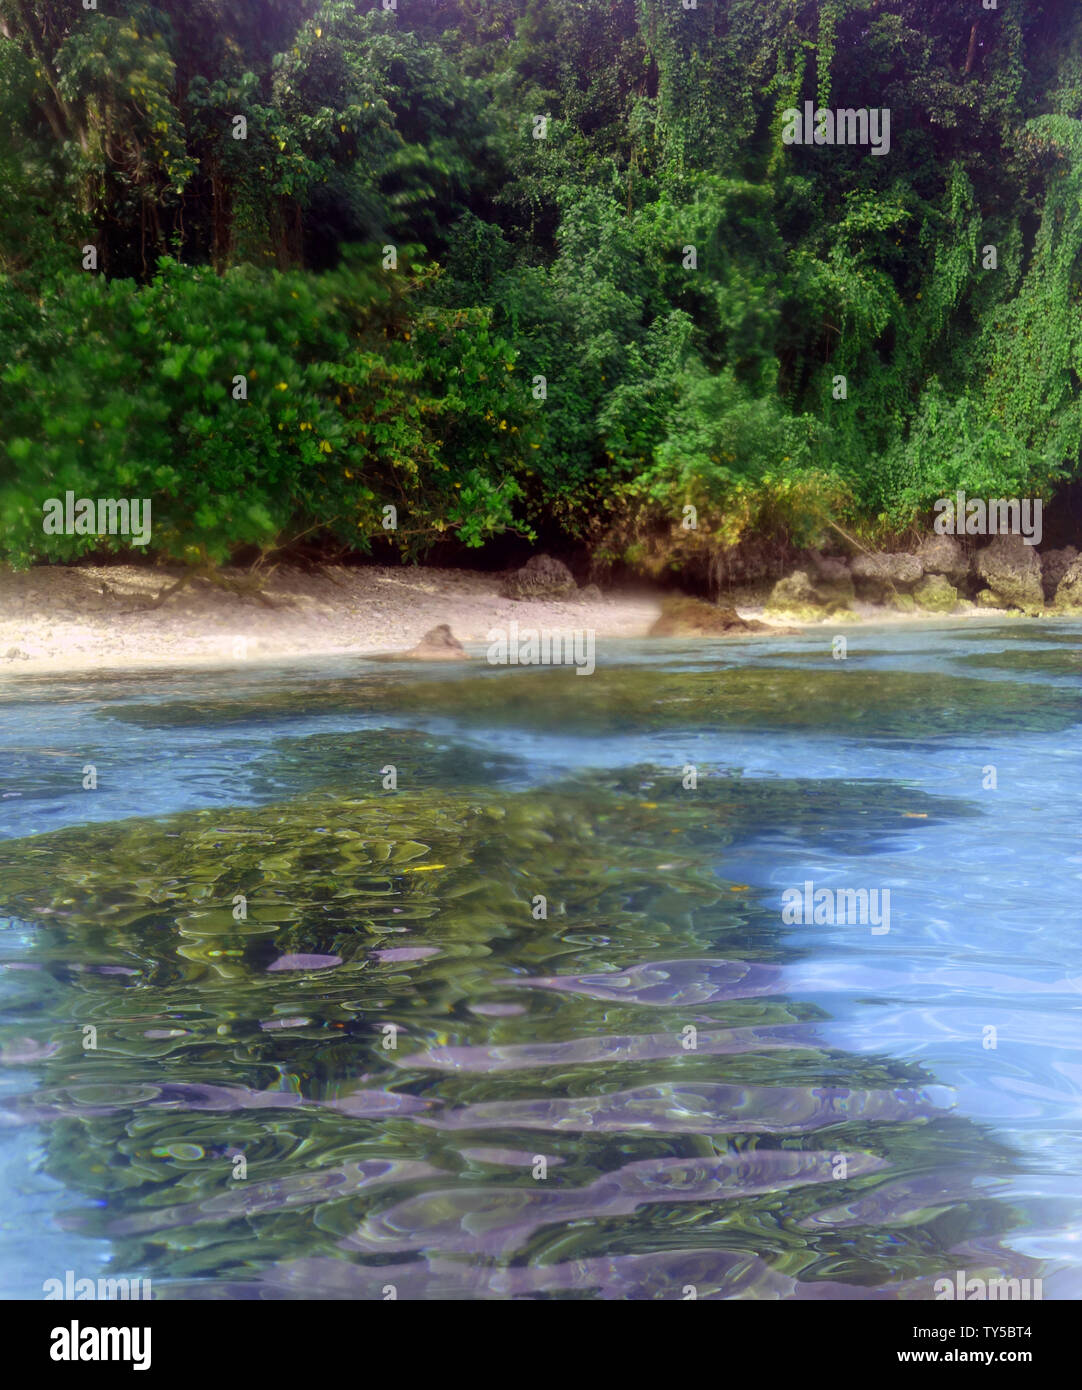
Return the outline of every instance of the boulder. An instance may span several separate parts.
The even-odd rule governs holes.
[[[958,591],[943,574],[927,574],[913,589],[912,596],[918,608],[933,613],[950,613],[956,610],[960,597]]]
[[[1026,544],[1020,534],[1003,534],[995,537],[987,547],[978,552],[975,566],[977,574],[998,601],[997,606],[1005,608],[1017,608],[1026,613],[1039,613],[1044,605],[1044,595],[1041,581],[1041,565],[1034,547]]]
[[[934,534],[925,538],[916,552],[916,558],[921,562],[925,576],[941,576],[954,586],[960,586],[965,582],[970,568],[969,558],[959,541],[954,536]]]
[[[1075,613],[1082,612],[1082,557],[1072,560],[1057,587],[1054,599],[1054,607],[1058,613]]]
[[[810,551],[808,558],[808,569],[812,583],[820,601],[848,604],[854,601],[856,596],[853,579],[846,561],[840,558],[825,556],[816,551]]]
[[[805,570],[797,570],[776,583],[765,605],[766,612],[787,617],[799,622],[817,622],[848,611],[845,602],[829,597],[809,576]]]
[[[1079,553],[1075,547],[1069,546],[1060,549],[1053,549],[1040,554],[1042,588],[1046,602],[1052,603],[1056,598],[1059,586],[1071,565],[1078,557]]]
[[[468,654],[452,633],[447,624],[441,624],[425,633],[418,644],[404,653],[399,654],[401,659],[432,661],[451,660],[468,660]]]
[[[591,583],[578,590],[577,597],[580,602],[587,603],[594,603],[602,601],[603,596],[601,590],[596,584]]]
[[[859,553],[851,562],[850,568],[861,596],[881,603],[899,592],[911,590],[922,577],[924,572],[922,563],[916,556],[905,553]]]
[[[752,632],[765,631],[779,632],[777,628],[755,620],[743,620],[733,608],[719,606],[699,599],[683,596],[674,596],[663,600],[661,614],[651,627],[647,635],[660,637],[685,636],[737,636]]]
[[[562,561],[544,554],[531,557],[524,567],[507,577],[500,590],[501,596],[519,600],[565,598],[575,593],[576,585],[570,570]]]

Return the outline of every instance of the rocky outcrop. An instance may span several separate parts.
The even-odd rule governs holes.
[[[917,608],[932,613],[951,613],[957,609],[961,596],[958,591],[943,574],[927,574],[917,583],[912,592],[912,597]]]
[[[523,568],[508,576],[500,590],[501,596],[519,600],[539,599],[548,600],[566,598],[576,592],[576,585],[570,570],[562,561],[544,554],[532,556]]]
[[[698,637],[737,636],[754,632],[768,631],[777,633],[779,629],[758,621],[742,619],[734,609],[713,604],[699,599],[676,595],[663,601],[661,614],[649,630],[648,636],[665,637]]]
[[[970,569],[970,561],[960,542],[953,536],[944,534],[927,536],[916,552],[916,557],[921,563],[925,576],[941,576],[957,589],[964,585]]]
[[[1056,588],[1054,599],[1054,609],[1060,613],[1082,613],[1082,556],[1071,561]]]
[[[1017,608],[1025,613],[1032,614],[1040,612],[1045,604],[1041,578],[1041,565],[1034,547],[1027,544],[1019,534],[1003,534],[995,537],[987,547],[977,553],[975,571],[997,601],[996,607]],[[979,594],[977,602],[986,602]]]
[[[1060,584],[1074,561],[1078,558],[1079,553],[1075,547],[1068,546],[1061,549],[1053,549],[1040,554],[1041,576],[1042,588],[1046,602],[1051,603],[1055,601]]]
[[[923,576],[924,572],[922,563],[916,556],[905,553],[875,552],[858,554],[852,561],[850,567],[859,595],[874,602],[887,602],[897,594],[911,591]]]
[[[765,606],[765,612],[800,622],[817,622],[844,614],[851,616],[844,601],[831,597],[820,584],[814,583],[805,570],[797,570],[776,583]],[[853,587],[850,580],[849,591]]]

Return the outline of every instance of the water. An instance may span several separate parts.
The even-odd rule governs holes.
[[[1080,841],[1082,626],[1018,622],[847,631],[848,660],[832,659],[829,634],[737,643],[610,643],[590,678],[566,670],[383,666],[357,661],[231,672],[9,680],[0,692],[0,1171],[0,1294],[36,1298],[48,1277],[150,1276],[157,1297],[657,1297],[933,1298],[938,1278],[1041,1278],[1044,1298],[1082,1294]],[[890,926],[783,922],[783,893],[804,885],[890,890]]]

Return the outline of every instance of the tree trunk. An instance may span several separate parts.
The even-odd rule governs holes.
[[[964,71],[964,75],[969,75],[973,68],[976,60],[977,52],[977,46],[979,34],[979,21],[973,23],[970,35],[966,63]]]

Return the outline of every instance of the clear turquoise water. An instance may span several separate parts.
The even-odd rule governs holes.
[[[849,660],[832,660],[829,632],[766,642],[609,644],[596,671],[404,668],[352,661],[218,672],[43,680],[12,676],[0,690],[0,1172],[0,1291],[30,1298],[63,1272],[150,1274],[158,1295],[408,1297],[705,1297],[934,1297],[934,1280],[957,1272],[1043,1279],[1045,1298],[1081,1294],[1082,933],[1079,822],[1082,626],[1019,622],[912,629],[848,629]],[[782,893],[803,885],[891,889],[891,929],[782,923]],[[301,969],[268,968],[296,955],[324,958]],[[82,790],[83,764],[97,765],[99,789]],[[397,791],[380,784],[385,765],[397,766]],[[547,920],[530,913],[537,893],[548,897]]]

